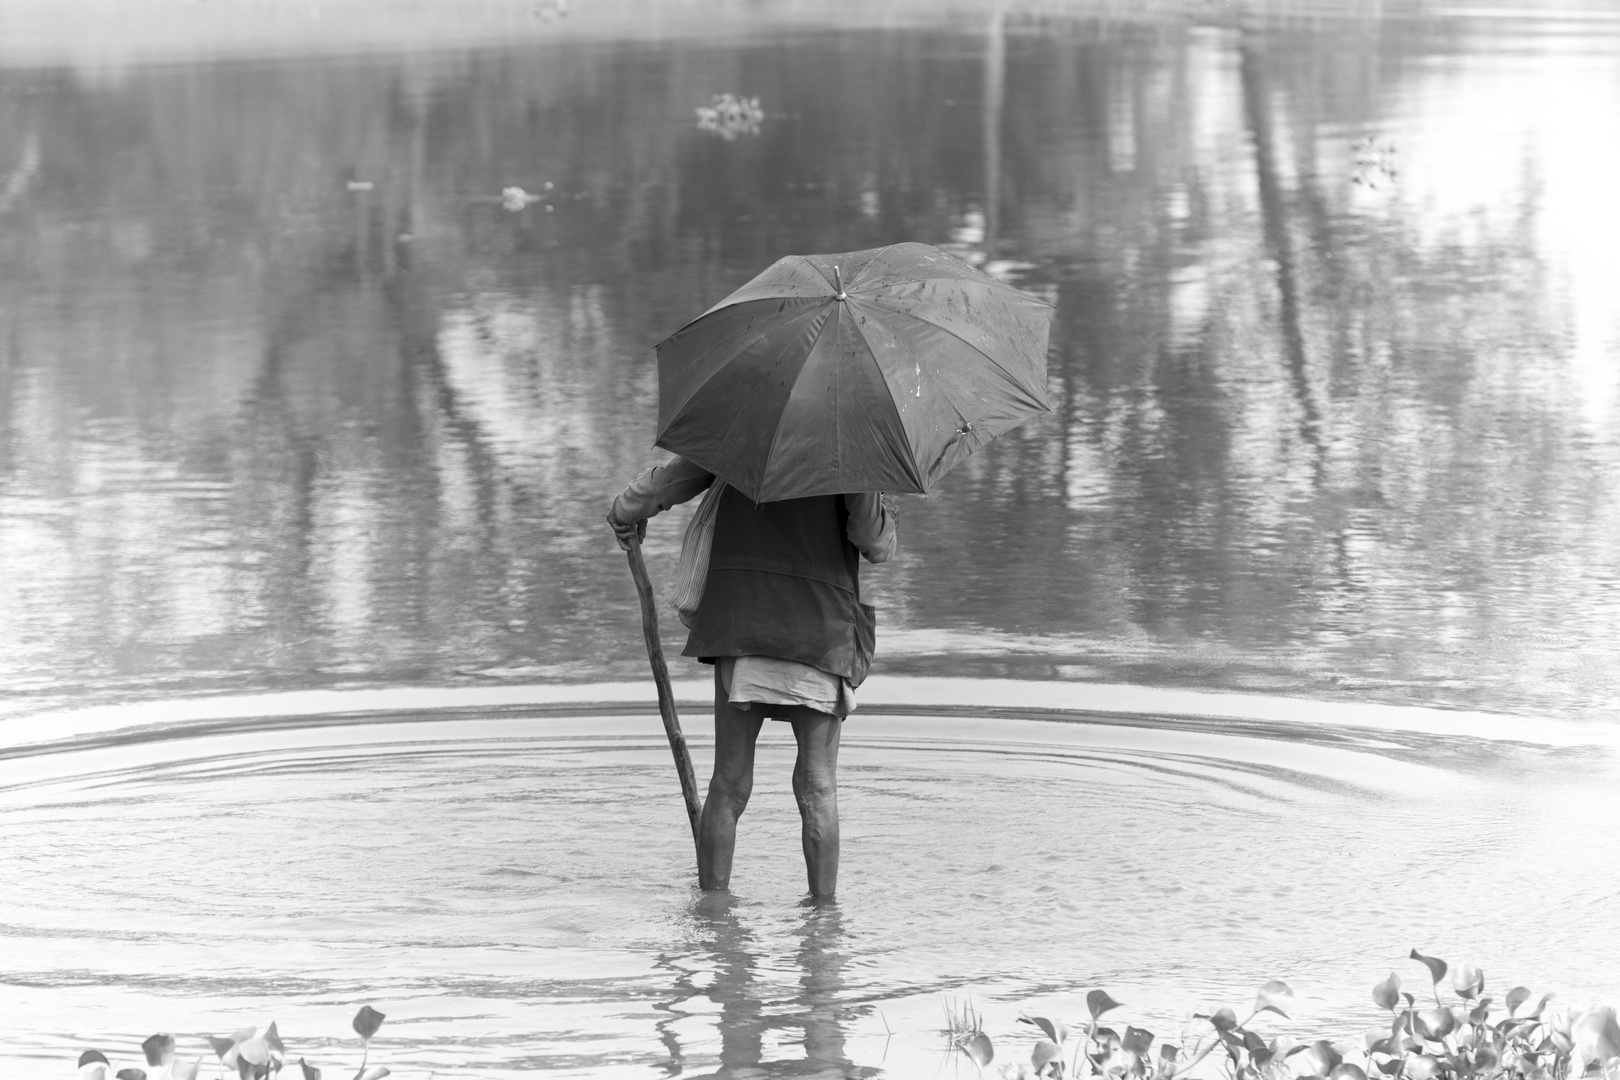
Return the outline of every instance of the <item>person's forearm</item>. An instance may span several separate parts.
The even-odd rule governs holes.
[[[697,496],[710,486],[714,478],[708,471],[681,457],[677,457],[663,465],[649,468],[637,477],[613,502],[610,519],[620,524],[626,525],[648,518]]]
[[[853,493],[845,496],[849,516],[845,535],[869,562],[882,563],[891,558],[897,550],[897,534],[894,517],[877,493]]]

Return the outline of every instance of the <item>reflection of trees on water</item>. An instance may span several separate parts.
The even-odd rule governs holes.
[[[839,1001],[844,988],[845,947],[841,913],[835,905],[803,908],[797,920],[798,946],[791,965],[798,975],[794,991],[769,978],[782,969],[782,962],[762,954],[759,940],[739,915],[731,896],[716,894],[694,901],[689,916],[688,934],[698,942],[695,950],[662,958],[659,966],[672,973],[671,997],[659,1004],[658,1036],[667,1052],[670,1075],[729,1077],[859,1077],[879,1075],[880,1070],[853,1064],[846,1051],[846,1025],[854,1010]]]
[[[885,622],[972,649],[987,633],[1041,638],[1020,672],[1080,665],[1142,678],[1264,682],[1293,664],[1370,685],[1467,673],[1515,694],[1507,667],[1456,650],[1577,622],[1596,641],[1620,620],[1578,582],[1617,573],[1605,535],[1617,466],[1580,441],[1557,274],[1539,247],[1535,185],[1450,233],[1396,190],[1352,192],[1347,148],[1444,55],[1466,70],[1473,43],[1371,23],[1325,30],[1040,22],[1003,7],[967,33],[915,30],[730,44],[652,43],[470,53],[428,60],[136,69],[105,85],[64,72],[5,74],[16,108],[0,117],[0,178],[32,159],[31,179],[0,219],[0,256],[27,271],[0,279],[0,499],[0,555],[40,572],[6,594],[36,640],[84,673],[245,672],[268,682],[338,674],[444,678],[459,668],[526,664],[558,673],[641,673],[634,598],[599,529],[603,500],[646,460],[657,391],[648,346],[787,250],[840,250],[905,239],[960,243],[1056,301],[1050,381],[1057,414],[1014,431],[905,513],[904,559],[870,576]],[[767,114],[758,136],[727,143],[694,130],[691,108],[722,91],[758,95]],[[500,210],[500,190],[549,184],[553,209]],[[137,486],[93,465],[107,458],[145,463]],[[673,561],[676,528],[653,534],[654,573]],[[50,564],[54,548],[73,551],[73,572]],[[78,511],[33,514],[50,497]]]

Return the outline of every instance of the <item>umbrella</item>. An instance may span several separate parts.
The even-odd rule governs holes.
[[[927,492],[953,467],[1001,433],[1030,417],[1051,410],[1045,395],[1047,343],[1052,307],[928,244],[906,243],[847,253],[785,257],[658,345],[659,411],[656,444],[708,469],[756,502],[858,491]]]
[[[1046,350],[1052,307],[926,244],[905,243],[843,254],[787,256],[657,346],[660,385],[657,445],[695,461],[757,502],[860,491],[927,492],[954,466],[999,434],[1033,415],[1051,410],[1045,398]],[[662,650],[653,593],[636,536],[625,543],[642,610],[646,646],[694,840],[699,832],[701,805]]]

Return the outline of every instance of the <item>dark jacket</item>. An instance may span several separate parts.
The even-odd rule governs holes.
[[[733,488],[723,492],[717,513],[704,592],[683,654],[710,662],[721,656],[760,655],[801,662],[848,679],[856,686],[864,679],[871,659],[875,616],[870,606],[858,603],[859,552],[846,536],[848,512],[843,495],[828,495],[755,505]]]

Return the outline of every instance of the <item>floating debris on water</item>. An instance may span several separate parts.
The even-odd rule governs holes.
[[[501,202],[504,209],[513,212],[517,212],[524,209],[531,203],[539,201],[540,196],[526,192],[523,188],[516,186],[510,186],[503,189],[501,196]]]
[[[1394,182],[1399,174],[1395,164],[1396,146],[1392,143],[1379,144],[1374,137],[1368,136],[1358,141],[1353,147],[1355,167],[1351,177],[1352,183],[1372,188],[1378,188],[1381,182]]]
[[[758,97],[744,98],[728,93],[713,96],[708,105],[696,106],[698,126],[701,130],[714,131],[729,142],[743,134],[757,135],[764,116]]]
[[[347,190],[351,192],[367,192],[373,190],[375,186],[373,182],[360,180],[349,180],[346,185]]]

